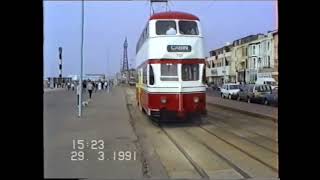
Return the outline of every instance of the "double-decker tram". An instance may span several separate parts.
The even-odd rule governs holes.
[[[181,12],[163,12],[153,14],[149,19],[141,35],[136,48],[137,79],[136,88],[136,99],[140,110],[144,110],[150,117],[160,117],[161,120],[171,120],[167,117],[180,117],[177,119],[185,119],[190,116],[200,115],[206,112],[205,75],[205,60],[202,31],[199,18],[192,14]]]

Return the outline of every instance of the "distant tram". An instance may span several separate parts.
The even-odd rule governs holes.
[[[199,18],[192,14],[181,12],[162,12],[151,15],[141,35],[136,47],[137,80],[136,87],[136,99],[140,110],[145,112],[152,117],[156,117],[162,121],[170,120],[169,116],[181,119],[195,115],[200,115],[206,113],[205,60],[202,29]]]

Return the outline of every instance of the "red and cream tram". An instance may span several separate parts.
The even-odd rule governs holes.
[[[205,59],[203,41],[203,36],[199,18],[192,14],[181,12],[162,12],[151,15],[141,35],[136,48],[137,79],[136,88],[136,99],[140,110],[144,110],[149,116],[158,117],[165,117],[172,115],[184,118],[194,114],[202,114],[206,112],[206,90],[204,82],[205,78]]]

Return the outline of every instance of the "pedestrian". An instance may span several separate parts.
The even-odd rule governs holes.
[[[109,82],[109,92],[112,91],[113,84],[111,79]]]
[[[98,83],[96,81],[95,86],[95,92],[97,92],[98,87]]]
[[[83,89],[86,89],[86,85],[87,85],[85,81],[83,81]]]
[[[76,91],[77,95],[77,106],[79,106],[80,90],[80,84],[78,84],[77,87]]]
[[[105,90],[108,90],[108,81],[106,81],[105,83],[104,81]]]
[[[89,93],[89,98],[91,99],[93,88],[93,84],[89,81],[87,88]]]
[[[98,90],[100,91],[102,88],[102,83],[100,81],[98,84]]]
[[[70,90],[71,86],[70,82],[68,82],[67,84],[68,92]]]
[[[92,81],[91,82],[94,90],[95,86],[95,82],[93,81]]]
[[[103,91],[104,87],[104,82],[102,80],[101,84],[101,88]]]
[[[71,83],[71,86],[73,92],[74,90],[74,83]]]

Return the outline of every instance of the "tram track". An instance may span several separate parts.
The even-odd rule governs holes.
[[[272,170],[276,172],[278,172],[278,169],[270,165],[264,161],[248,152],[237,146],[232,143],[231,143],[223,138],[217,135],[211,131],[201,126],[199,127],[210,134],[214,135],[216,137],[227,144],[228,144],[238,150],[244,153],[250,157],[263,164]]]
[[[160,125],[160,129],[163,131],[173,144],[175,144],[175,145],[178,149],[185,157],[198,173],[202,178],[210,179],[208,178],[210,178],[206,172],[194,161],[182,147],[182,145],[181,147],[172,136]]]
[[[208,115],[207,122],[220,128],[223,128],[224,130],[229,132],[249,142],[267,150],[274,153],[278,153],[278,150],[276,146],[277,143],[278,142],[273,139],[262,135],[249,130],[237,127],[233,125],[228,124],[211,115],[209,112]],[[241,131],[248,134],[252,134],[256,136],[257,136],[258,139],[262,139],[262,141],[260,142],[255,141],[243,135],[238,135],[240,134],[235,132],[241,132]],[[264,141],[269,141],[268,145],[269,143],[273,144],[270,146],[274,147],[273,149],[269,147],[269,146],[262,143],[262,142],[266,142]],[[214,121],[217,120],[218,122]],[[235,129],[238,128],[240,129]]]
[[[217,127],[224,131],[232,134],[256,146],[264,149],[265,150],[275,154],[276,155],[278,154],[277,143],[278,143],[276,140],[251,130],[246,129],[242,127],[229,123],[225,121],[226,119],[227,118],[231,120],[232,118],[228,117],[224,118],[218,117],[213,115],[214,112],[213,112],[209,110],[206,119],[208,123]],[[226,143],[241,151],[249,156],[254,159],[268,167],[274,171],[278,172],[278,169],[273,166],[270,165],[264,161],[260,158],[247,151],[246,151],[242,148],[230,142],[223,137],[220,136],[215,133],[202,125],[199,126],[199,127],[209,133],[215,136]],[[239,135],[239,133],[235,133],[235,131],[239,131],[246,132],[250,134],[252,134],[258,137],[266,140],[272,143],[272,147],[275,147],[275,149],[272,149],[264,144],[260,143],[262,142],[257,142],[251,139],[244,136]],[[216,122],[218,121],[219,123]]]
[[[204,146],[214,154],[218,156],[218,157],[222,159],[231,167],[239,173],[246,179],[249,178],[253,178],[236,165],[232,162],[230,161],[215,150],[209,146],[205,143],[203,142],[198,138],[189,132],[184,129],[185,132],[187,133],[191,136],[198,140],[198,142]]]
[[[213,125],[228,133],[233,134],[243,141],[247,141],[252,146],[259,147],[258,149],[269,152],[268,154],[273,156],[273,158],[277,157],[277,151],[271,149],[255,142],[250,139],[230,131],[228,128],[214,124],[215,118],[210,115],[211,111],[209,111],[207,120],[208,124],[200,124],[188,123],[167,125],[158,124],[156,127],[157,122],[153,119],[148,118],[145,113],[141,113],[140,119],[143,118],[144,123],[154,126],[154,129],[158,129],[158,134],[153,134],[157,136],[161,134],[165,136],[174,146],[166,147],[168,148],[168,152],[177,151],[181,154],[193,168],[196,173],[203,179],[210,179],[215,176],[215,172],[222,177],[229,176],[235,179],[245,179],[259,177],[276,177],[278,173],[277,167],[269,161],[263,158],[264,156],[259,156],[236,144],[229,139],[218,133],[212,132],[214,131],[207,126]],[[210,169],[203,161],[205,160],[197,158],[196,154],[200,152],[207,152],[203,155],[208,158],[215,156],[223,161],[228,167],[221,165],[225,170],[216,170]],[[236,126],[228,124],[222,121],[221,122],[232,128],[239,128],[242,130],[271,141],[276,142],[272,138],[264,137],[264,136]],[[171,176],[174,170],[168,166],[168,162],[166,162],[167,155],[159,154],[160,159],[165,158],[161,161],[168,171],[171,169],[171,172],[166,172],[172,177],[176,176]],[[218,164],[221,162],[208,160],[212,164]],[[136,106],[134,106],[136,113],[140,112]],[[214,140],[213,143],[210,137],[215,137],[212,139],[217,139],[219,143]],[[198,136],[202,133],[207,137]],[[235,172],[230,176],[231,169]],[[191,145],[187,146],[185,145],[191,142]],[[194,146],[194,144],[198,144],[201,146]],[[222,171],[229,171],[229,174],[224,172]],[[155,140],[160,138],[151,138]],[[246,162],[242,163],[244,158]],[[192,150],[188,149],[192,146]],[[175,173],[179,174],[179,170]],[[150,121],[149,124],[145,122]],[[222,145],[218,147],[215,145]],[[193,137],[190,140],[189,137]]]
[[[217,110],[221,112],[229,112],[228,114],[229,115],[233,115],[239,117],[250,117],[250,119],[254,120],[260,123],[268,126],[272,125],[277,125],[277,122],[271,121],[269,121],[267,117],[260,117],[253,115],[238,111],[237,109],[228,108],[224,108],[220,106],[214,105],[216,104],[207,103],[206,105],[208,110],[208,108],[212,110]],[[232,113],[233,114],[229,114],[231,111]]]
[[[278,142],[277,137],[276,135],[268,136],[268,133],[264,133],[259,131],[259,130],[264,129],[277,129],[277,126],[270,126],[270,124],[264,124],[263,120],[258,122],[255,122],[258,118],[247,115],[245,115],[241,114],[240,116],[236,117],[234,117],[230,115],[226,115],[221,112],[223,111],[218,111],[220,112],[209,110],[213,107],[209,106],[212,107],[207,111],[208,113],[207,115],[215,120],[226,124],[233,128],[242,129],[243,131],[247,131],[247,132],[264,138],[274,142]],[[227,112],[230,112],[235,113],[233,112],[227,109]],[[238,115],[240,113],[234,112]],[[246,120],[246,122],[243,121]]]
[[[211,147],[205,142],[204,142],[197,137],[193,135],[190,131],[194,131],[195,130],[191,128],[198,128],[215,137],[220,140],[224,143],[228,145],[247,156],[258,163],[259,163],[266,168],[270,168],[268,169],[275,174],[279,173],[278,172],[278,169],[271,165],[265,162],[265,161],[249,152],[244,150],[241,148],[228,141],[222,137],[212,132],[201,125],[190,124],[186,124],[182,127],[180,127],[176,130],[180,129],[187,134],[191,136],[200,144],[210,151],[213,155],[217,156],[221,159],[227,164],[234,170],[241,175],[244,179],[253,178],[255,177],[249,174],[240,167],[242,165],[239,162],[236,164],[223,155],[218,152],[218,151]],[[194,167],[202,178],[206,178],[210,177],[206,172],[198,163],[194,161],[190,155],[186,152],[185,148],[173,137],[170,134],[165,126],[160,125],[159,127],[168,137],[172,143],[174,143],[179,150],[189,161]],[[175,126],[175,124],[172,125]]]
[[[184,124],[180,127],[178,126],[182,124],[172,124],[174,128],[175,133],[168,131],[171,127],[167,126],[160,125],[160,129],[166,134],[172,143],[174,143],[179,150],[189,161],[197,171],[202,178],[207,179],[245,179],[253,177],[249,175],[240,168],[206,144],[201,141],[190,133],[185,130],[189,128],[194,127],[194,124],[188,124]],[[217,161],[211,161],[210,164],[216,164],[215,170],[210,169],[204,161],[201,157],[194,158],[195,152],[185,147],[185,143],[181,142],[181,136],[178,135],[178,132],[187,134],[193,139],[189,139],[190,143],[196,143],[200,145],[196,148],[198,152],[204,152],[203,149],[204,149],[210,153],[206,153],[208,159],[214,156]],[[173,133],[177,137],[173,137]],[[179,139],[176,138],[180,137]],[[193,158],[192,156],[193,153]]]
[[[159,129],[161,130],[183,155],[189,162],[194,168],[201,177],[202,178],[206,179],[210,179],[210,177],[202,167],[191,157],[177,140],[173,137],[172,136],[163,125],[158,125]],[[253,178],[253,176],[251,176],[239,167],[219,153],[217,151],[210,147],[205,143],[201,141],[186,130],[187,129],[189,128],[187,123],[184,127],[182,127],[183,131],[197,139],[197,143],[199,143],[205,147],[213,154],[217,156],[225,162],[233,169],[241,175],[244,179]],[[278,173],[278,170],[270,165],[259,158],[244,150],[233,144],[221,137],[213,133],[200,125],[201,126],[196,126],[199,128],[207,132],[207,133],[216,137],[225,143],[231,146],[241,152],[245,154],[249,157],[265,166],[275,173]],[[194,127],[194,124],[191,124],[191,127]]]

